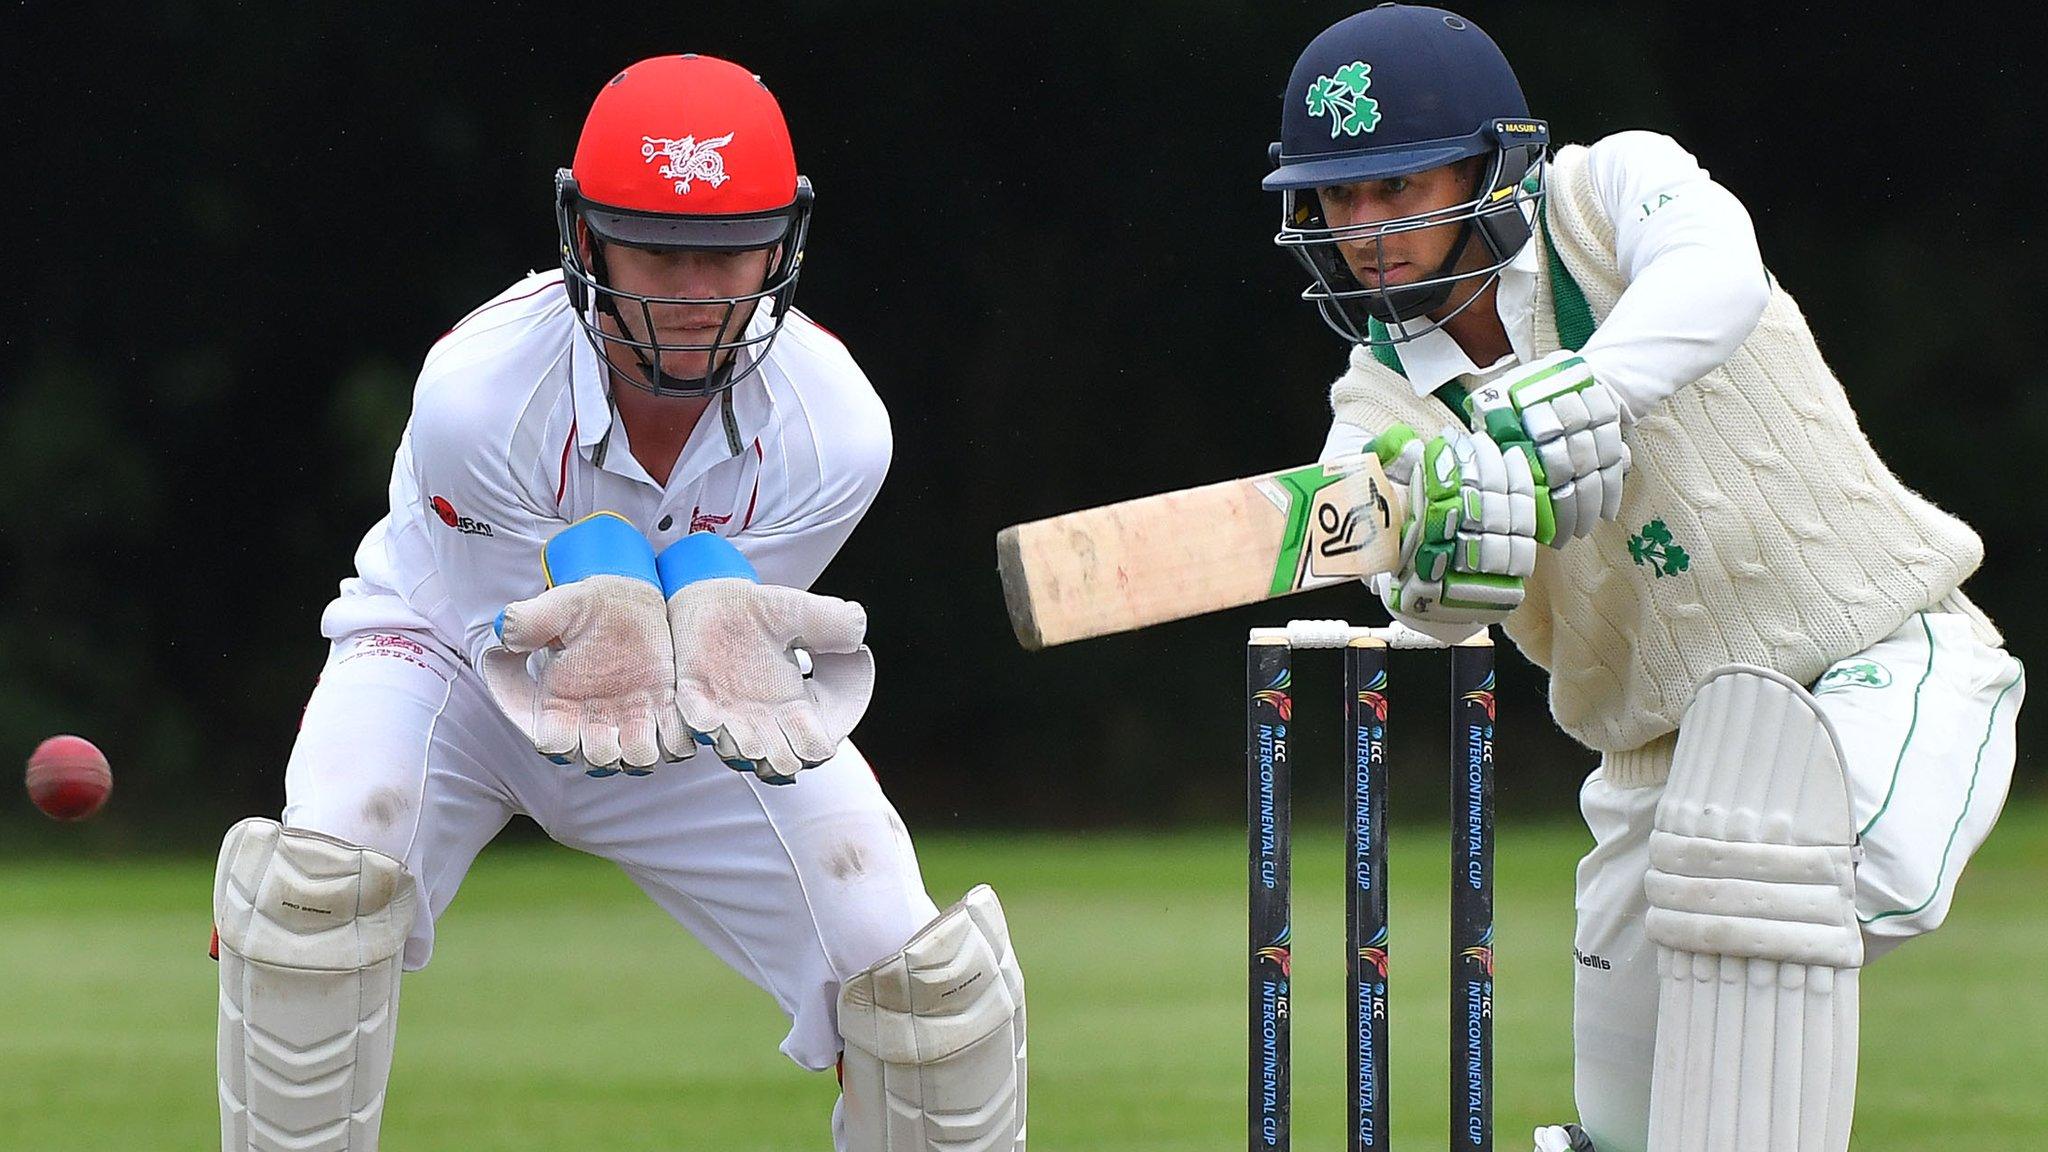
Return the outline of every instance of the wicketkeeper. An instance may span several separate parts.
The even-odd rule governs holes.
[[[1372,449],[1411,496],[1401,569],[1375,586],[1393,616],[1446,637],[1497,623],[1549,677],[1555,721],[1602,757],[1580,797],[1596,845],[1578,867],[1574,1044],[1578,1125],[1538,1130],[1538,1152],[1841,1152],[1850,1136],[1858,1042],[1858,973],[1867,962],[1943,922],[1958,875],[1993,825],[2008,791],[2024,675],[1991,623],[1959,590],[1983,556],[1972,529],[1907,488],[1875,454],[1795,303],[1765,268],[1746,209],[1670,137],[1634,131],[1554,151],[1498,47],[1471,22],[1436,8],[1384,5],[1337,22],[1308,45],[1291,74],[1268,188],[1284,200],[1279,242],[1313,275],[1305,296],[1354,348],[1336,385],[1325,459]]]
[[[561,270],[528,276],[464,318],[428,352],[392,473],[389,515],[371,528],[321,626],[333,645],[287,768],[283,820],[246,819],[227,834],[213,896],[220,965],[219,1092],[223,1152],[374,1152],[393,1053],[401,972],[428,962],[435,924],[477,854],[516,813],[530,816],[556,841],[611,860],[711,951],[773,997],[792,1022],[780,1050],[808,1070],[840,1069],[831,1139],[842,1152],[1025,1149],[1025,992],[999,903],[984,885],[942,914],[927,895],[907,831],[848,734],[866,707],[874,678],[860,606],[807,592],[874,500],[893,450],[886,410],[844,345],[793,307],[813,202],[777,103],[757,77],[730,62],[694,55],[651,58],[621,71],[596,96],[570,168],[556,174]]]

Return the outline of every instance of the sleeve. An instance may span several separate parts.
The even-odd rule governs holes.
[[[483,651],[496,643],[493,622],[507,604],[536,595],[547,587],[541,556],[544,543],[567,524],[551,507],[529,493],[529,484],[516,475],[512,435],[492,428],[492,414],[464,402],[458,388],[421,388],[407,434],[417,490],[443,524],[428,524],[427,539],[446,602],[442,613],[453,617],[462,628],[463,654],[476,666]]]
[[[808,590],[844,544],[876,498],[892,460],[893,437],[887,413],[862,378],[863,402],[836,414],[834,419],[805,422],[800,435],[783,435],[764,456],[763,468],[778,466],[782,469],[781,484],[764,484],[764,491],[779,490],[784,494],[731,540],[755,567],[762,582]]]
[[[1633,419],[1725,361],[1753,331],[1771,294],[1749,213],[1730,191],[1712,180],[1691,154],[1669,137],[1649,132],[1625,132],[1603,139],[1588,148],[1587,167],[1596,196],[1614,226],[1617,265],[1628,287],[1581,353],[1597,377],[1617,392]]]
[[[1338,420],[1333,423],[1322,450],[1318,457],[1318,464],[1364,452],[1377,433],[1351,423]]]

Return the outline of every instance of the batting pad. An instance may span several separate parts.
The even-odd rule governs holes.
[[[223,845],[215,883],[214,912],[220,943],[218,1063],[223,1152],[375,1152],[391,1062],[401,966],[398,954],[415,919],[414,880],[399,860],[321,834],[282,827],[268,819],[247,819],[230,830]]]
[[[1002,910],[992,890],[983,884],[926,926],[897,954],[846,981],[839,995],[839,1024],[846,1045],[842,1067],[843,1116],[849,1152],[1024,1152],[1025,1056],[1023,983],[1012,951]]]
[[[1854,905],[1855,833],[1838,741],[1806,690],[1776,672],[1737,664],[1710,674],[1683,718],[1668,783],[1657,810],[1650,845],[1647,933],[1659,948],[1660,991],[1648,1145],[1659,1152],[1844,1152],[1853,1115],[1858,1039],[1858,973],[1864,957]]]

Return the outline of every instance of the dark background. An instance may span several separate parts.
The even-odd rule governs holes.
[[[987,4],[691,3],[652,6],[51,4],[31,0],[0,15],[11,269],[0,320],[0,749],[19,755],[56,730],[94,737],[116,764],[116,803],[86,834],[102,845],[211,840],[236,815],[275,810],[297,715],[324,654],[316,618],[376,517],[420,356],[457,317],[554,255],[550,191],[596,89],[625,62],[662,52],[701,51],[745,62],[779,95],[820,202],[799,303],[847,341],[892,409],[898,452],[889,485],[819,589],[866,602],[884,677],[860,737],[913,826],[1165,824],[1239,818],[1243,628],[1299,615],[1378,617],[1372,597],[1349,588],[1031,656],[1011,641],[993,568],[993,533],[1018,520],[1304,461],[1318,451],[1343,350],[1295,295],[1301,274],[1270,242],[1278,204],[1257,189],[1293,55],[1350,5],[1204,2]],[[2041,647],[2038,446],[2048,442],[2048,380],[2034,342],[2044,323],[2042,79],[2023,30],[1925,8],[1517,2],[1466,5],[1516,62],[1533,109],[1566,142],[1639,126],[1673,133],[1751,208],[1771,267],[1800,301],[1879,449],[1907,481],[1975,524],[1989,553],[1970,589],[2025,659]],[[1504,657],[1502,811],[1564,807],[1593,757],[1549,728],[1538,672]],[[1397,753],[1426,768],[1439,741],[1442,687],[1426,656],[1396,682]],[[1333,659],[1302,680],[1311,742],[1337,708]],[[6,842],[56,834],[20,801],[0,812]],[[1305,789],[1334,791],[1335,765],[1313,764]]]

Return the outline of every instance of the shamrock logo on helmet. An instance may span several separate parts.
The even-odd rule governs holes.
[[[1333,139],[1341,134],[1351,136],[1372,132],[1382,118],[1378,100],[1364,95],[1372,83],[1370,76],[1371,66],[1363,61],[1355,61],[1335,71],[1333,76],[1318,76],[1307,89],[1307,104],[1311,117],[1332,115],[1331,134]]]

